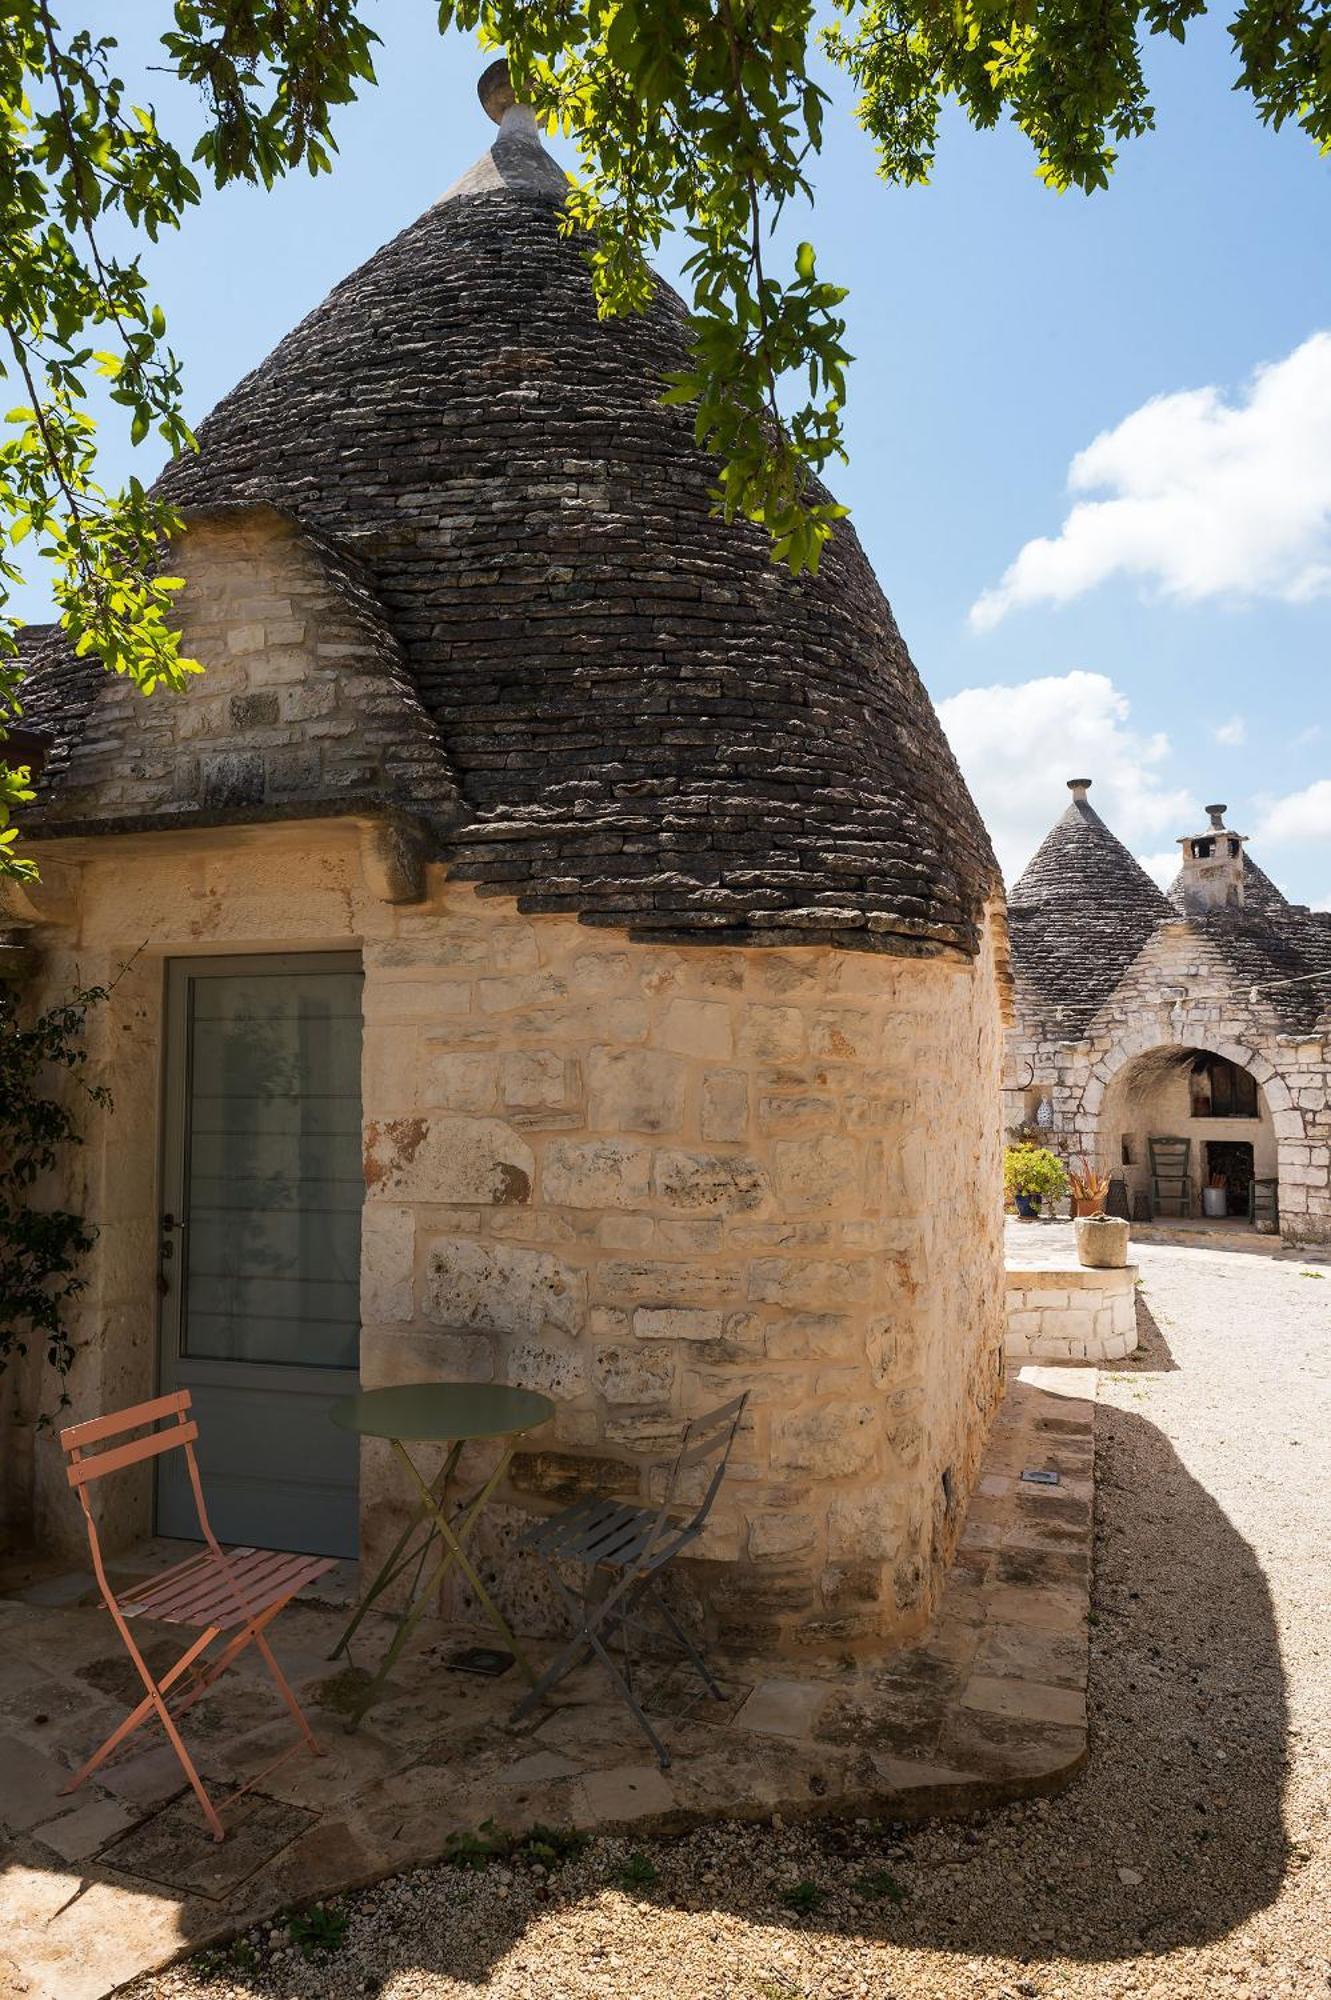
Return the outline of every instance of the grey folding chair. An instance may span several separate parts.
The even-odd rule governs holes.
[[[663,1770],[671,1757],[636,1698],[628,1636],[632,1631],[660,1632],[643,1612],[654,1612],[700,1676],[708,1695],[721,1701],[726,1695],[659,1590],[665,1568],[700,1537],[723,1478],[748,1398],[747,1392],[687,1424],[677,1456],[654,1469],[665,1473],[663,1496],[656,1509],[635,1507],[593,1496],[539,1522],[523,1536],[519,1545],[534,1552],[574,1624],[573,1636],[513,1711],[514,1723],[529,1714],[586,1655],[596,1656],[651,1743]],[[706,1465],[712,1468],[701,1500],[688,1518],[678,1519],[673,1512],[683,1476]],[[584,1589],[569,1586],[559,1565],[575,1565],[587,1572]],[[623,1663],[617,1661],[608,1646],[617,1632],[623,1636]],[[609,1587],[595,1594],[597,1576],[609,1579]]]

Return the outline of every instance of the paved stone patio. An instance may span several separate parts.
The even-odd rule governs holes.
[[[286,1907],[439,1857],[453,1839],[492,1821],[515,1833],[536,1825],[676,1831],[721,1814],[739,1818],[855,1810],[915,1819],[1058,1789],[1085,1761],[1094,1373],[1028,1369],[1011,1388],[994,1433],[938,1618],[923,1643],[905,1655],[825,1666],[724,1661],[725,1703],[697,1699],[679,1669],[658,1669],[649,1703],[673,1751],[670,1771],[661,1773],[636,1727],[590,1666],[562,1687],[556,1704],[514,1730],[515,1673],[492,1683],[447,1668],[458,1633],[427,1627],[355,1735],[343,1723],[357,1676],[331,1668],[326,1657],[346,1609],[329,1601],[293,1604],[275,1628],[276,1646],[328,1754],[292,1757],[231,1810],[227,1841],[213,1843],[169,1749],[144,1732],[75,1797],[58,1797],[67,1774],[112,1727],[136,1692],[133,1669],[85,1575],[18,1580],[0,1603],[0,1823],[7,1837],[0,1883],[0,1988],[38,2000],[95,2000],[137,1974]],[[189,1736],[206,1780],[225,1791],[275,1754],[289,1725],[260,1668],[246,1666],[191,1712]],[[155,1664],[176,1657],[177,1632],[139,1627]],[[177,1551],[159,1545],[120,1566],[124,1576],[166,1563]],[[1024,1482],[1026,1469],[1057,1470],[1056,1486]],[[382,1620],[362,1655],[385,1641]]]

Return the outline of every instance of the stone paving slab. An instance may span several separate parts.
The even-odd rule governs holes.
[[[77,1794],[61,1800],[58,1787],[124,1710],[123,1656],[108,1618],[69,1579],[22,1579],[0,1603],[0,1985],[27,2000],[95,2000],[183,1951],[229,1937],[280,1910],[440,1858],[450,1838],[492,1821],[517,1834],[537,1825],[669,1833],[708,1819],[849,1812],[906,1820],[973,1810],[1061,1787],[1085,1762],[1095,1371],[1024,1369],[1003,1403],[935,1620],[918,1645],[904,1653],[824,1665],[753,1660],[719,1662],[727,1699],[694,1698],[678,1669],[666,1670],[648,1704],[673,1753],[663,1774],[631,1718],[590,1667],[564,1683],[558,1702],[514,1730],[507,1721],[519,1688],[446,1671],[457,1633],[426,1626],[360,1730],[347,1735],[343,1718],[356,1681],[325,1660],[346,1610],[318,1602],[294,1605],[273,1633],[327,1754],[292,1757],[223,1814],[233,1831],[221,1846],[211,1841],[170,1751],[145,1732]],[[253,1656],[192,1712],[186,1730],[209,1788],[224,1794],[283,1748],[290,1722]],[[1023,1481],[1026,1470],[1058,1472],[1056,1486]],[[148,1644],[173,1641],[169,1631],[143,1627]],[[371,1641],[384,1644],[388,1622],[370,1620]],[[156,1545],[142,1560],[155,1568],[171,1553]]]

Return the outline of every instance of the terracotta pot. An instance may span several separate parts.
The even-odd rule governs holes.
[[[1126,1265],[1129,1237],[1129,1223],[1121,1218],[1100,1215],[1080,1217],[1075,1223],[1078,1259],[1084,1267],[1102,1269],[1122,1268]]]
[[[1072,1210],[1074,1218],[1104,1215],[1107,1196],[1097,1197],[1073,1197]]]

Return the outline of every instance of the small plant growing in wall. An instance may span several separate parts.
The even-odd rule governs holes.
[[[1019,1214],[1028,1217],[1038,1214],[1042,1201],[1056,1200],[1068,1192],[1067,1174],[1061,1160],[1050,1149],[1026,1143],[1007,1147],[1004,1162],[1004,1184],[1007,1197],[1015,1202]]]
[[[56,1169],[67,1149],[82,1142],[75,1108],[83,1103],[107,1106],[111,1101],[106,1087],[86,1082],[84,1031],[89,1010],[107,997],[105,988],[85,988],[23,1025],[15,991],[0,983],[0,1369],[38,1345],[59,1383],[58,1408],[69,1405],[65,1382],[75,1354],[65,1319],[69,1308],[85,1286],[80,1267],[93,1242],[93,1232],[82,1215],[33,1200],[41,1178]],[[68,1080],[63,1091],[56,1086],[62,1070]]]

